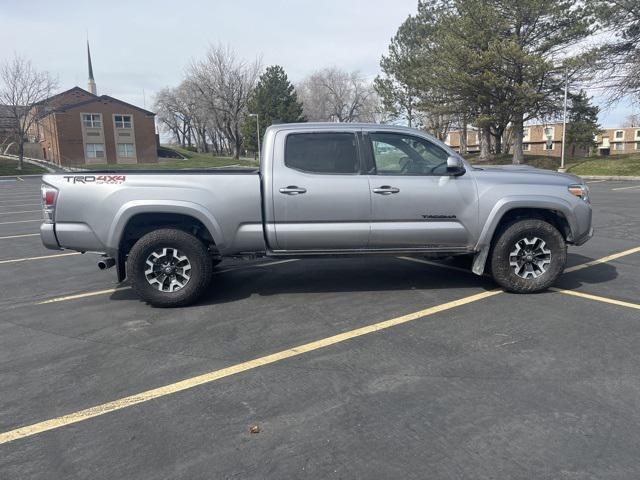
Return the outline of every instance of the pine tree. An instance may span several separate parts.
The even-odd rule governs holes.
[[[599,107],[591,104],[590,99],[583,90],[578,93],[570,95],[570,107],[568,111],[568,119],[566,133],[566,143],[569,149],[570,156],[574,157],[577,149],[588,151],[596,145],[594,138],[601,130],[598,121]]]
[[[282,66],[275,65],[267,68],[260,78],[247,104],[248,113],[258,115],[261,136],[266,128],[275,123],[290,123],[307,121],[303,115],[302,105],[297,96],[294,87],[289,80]],[[257,131],[256,118],[247,116],[243,124],[242,131],[245,148],[251,151],[257,151]]]

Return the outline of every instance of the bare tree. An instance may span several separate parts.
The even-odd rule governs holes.
[[[176,142],[183,147],[191,146],[191,120],[188,103],[184,97],[180,87],[174,88],[165,88],[159,91],[156,96],[155,107],[158,117],[165,130],[171,132],[175,138]]]
[[[37,71],[29,60],[16,54],[12,59],[3,63],[0,68],[0,103],[4,103],[9,109],[11,113],[15,140],[18,145],[18,171],[23,169],[24,145],[27,140],[27,135],[40,117],[47,112],[46,100],[51,97],[52,93],[57,87],[57,81],[47,71]]]
[[[629,114],[625,119],[623,123],[623,127],[633,128],[634,127],[639,127],[640,125],[640,115],[636,114]]]
[[[231,48],[219,45],[210,47],[205,58],[192,64],[189,70],[188,79],[192,86],[199,94],[201,106],[207,110],[217,129],[221,132],[232,147],[234,158],[239,158],[242,145],[241,126],[244,120],[248,98],[256,83],[261,69],[261,63],[259,59],[249,62],[239,59],[236,54]]]
[[[312,121],[332,121],[343,122],[374,121],[381,115],[380,100],[376,94],[372,84],[367,82],[358,71],[348,72],[335,68],[327,68],[313,73],[299,84],[296,90],[303,103],[304,113],[307,118]]]

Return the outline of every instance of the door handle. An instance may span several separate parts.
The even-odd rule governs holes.
[[[280,193],[290,195],[295,195],[302,194],[306,193],[307,189],[295,186],[288,186],[286,187],[278,189]]]
[[[385,185],[380,187],[372,189],[374,193],[384,195],[388,195],[398,193],[400,192],[400,189],[395,187],[387,186],[389,185]]]

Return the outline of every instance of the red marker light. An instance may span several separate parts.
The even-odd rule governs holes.
[[[55,204],[56,192],[57,191],[51,190],[46,190],[44,193],[43,200],[45,205],[48,206],[52,206]]]

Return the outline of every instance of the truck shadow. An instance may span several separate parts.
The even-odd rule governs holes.
[[[306,259],[265,268],[261,267],[240,269],[215,275],[207,294],[199,301],[197,305],[212,305],[240,300],[255,295],[267,296],[286,294],[308,294],[405,291],[412,290],[426,290],[430,291],[472,288],[490,290],[498,287],[489,276],[477,276],[470,271],[471,261],[464,257],[457,257],[441,263],[466,270],[461,271],[390,257],[385,258]],[[601,264],[564,275],[558,283],[565,288],[576,288],[581,285],[607,282],[617,277],[616,268],[609,264]],[[582,264],[593,260],[579,255],[572,255],[571,265]]]
[[[477,276],[470,271],[471,261],[463,256],[437,262],[452,269],[390,257],[358,258],[328,259],[306,259],[270,266],[245,265],[215,274],[207,293],[194,305],[198,306],[222,304],[242,300],[254,295],[267,296],[287,294],[308,294],[405,291],[422,290],[432,291],[470,288],[488,290],[498,288],[489,276]],[[567,289],[577,288],[585,284],[596,284],[611,281],[618,276],[616,269],[612,264],[604,263],[562,275],[556,286]],[[130,300],[136,297],[130,290],[113,293],[112,300]],[[594,260],[580,255],[570,254],[570,265],[578,265]],[[222,264],[219,270],[226,269]]]

